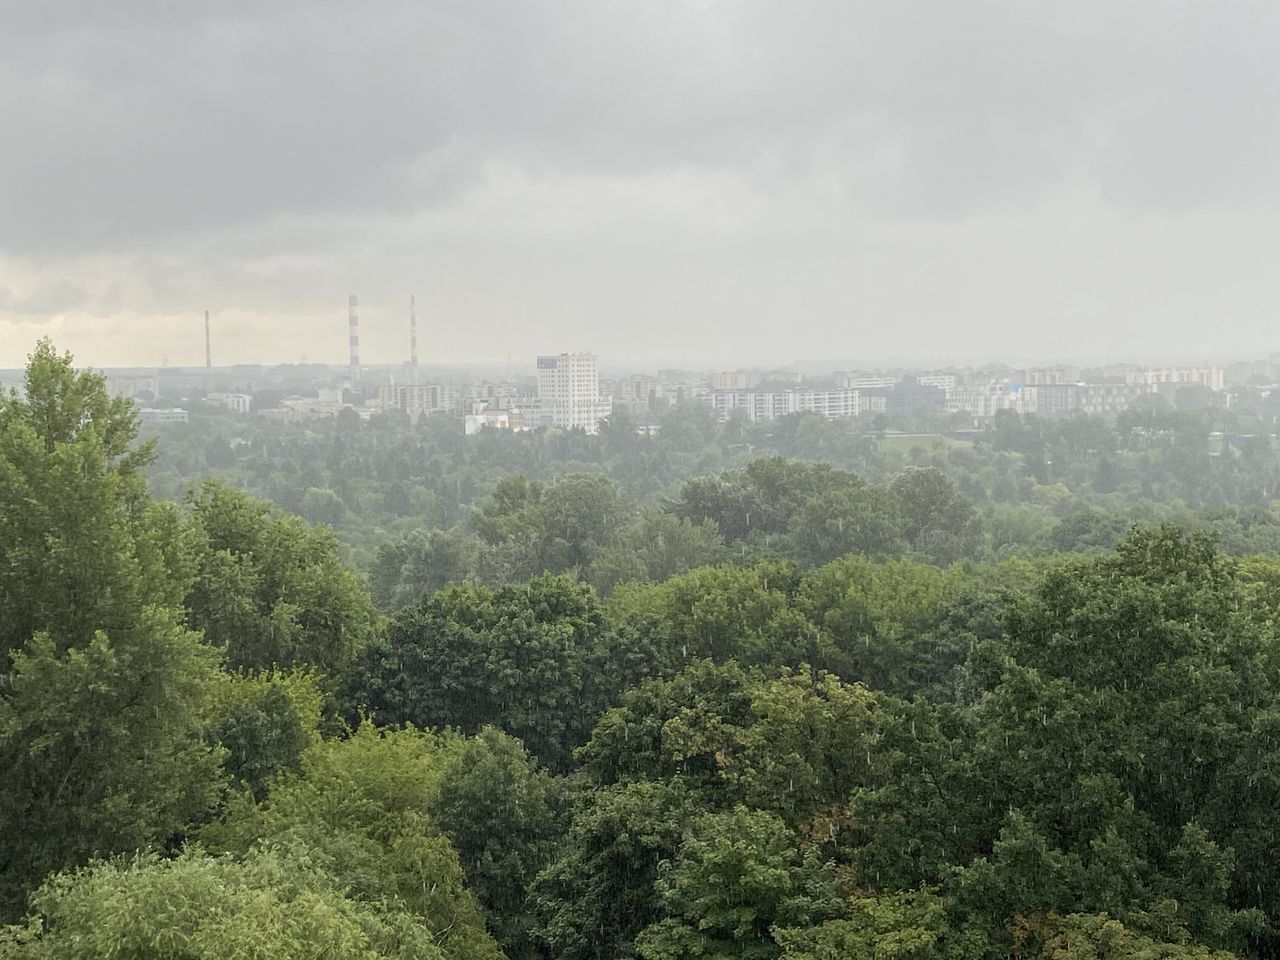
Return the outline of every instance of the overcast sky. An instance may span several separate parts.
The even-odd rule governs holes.
[[[418,0],[402,2],[111,0],[0,0],[0,366],[17,366],[43,333],[93,366],[202,362],[202,310],[213,311],[215,363],[345,360],[347,293],[359,293],[365,362],[397,362],[407,357],[407,297],[417,294],[422,360],[531,363],[534,353],[593,348],[609,367],[927,360],[1252,357],[1280,348],[1280,3],[1239,0],[878,0],[679,0]]]

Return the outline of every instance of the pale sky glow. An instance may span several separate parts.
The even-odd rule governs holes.
[[[1280,5],[1162,0],[806,2],[594,0],[339,3],[284,0],[197,5],[154,0],[0,3],[0,367],[16,366],[43,333],[93,366],[200,363],[203,309],[213,311],[215,363],[344,360],[347,293],[360,294],[364,360],[373,363],[405,359],[408,294],[418,295],[422,361],[531,363],[535,353],[593,348],[608,366],[772,364],[799,361],[1248,358],[1280,350],[1280,49]]]

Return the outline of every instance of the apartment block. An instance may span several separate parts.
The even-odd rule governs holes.
[[[867,400],[859,391],[846,389],[817,390],[789,389],[778,391],[715,391],[708,398],[719,420],[724,421],[736,410],[743,410],[748,419],[754,422],[779,419],[794,413],[813,412],[830,419],[855,416],[868,411]]]
[[[597,433],[600,421],[607,418],[612,408],[610,400],[601,398],[597,356],[592,353],[563,353],[555,356],[538,356],[537,361],[538,402],[540,419],[547,424],[562,429],[581,429],[588,433]]]
[[[451,411],[456,409],[458,401],[458,389],[450,385],[428,385],[394,384],[378,388],[378,406],[383,410],[400,410],[415,418],[419,415],[442,411]]]

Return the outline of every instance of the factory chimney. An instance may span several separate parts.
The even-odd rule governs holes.
[[[206,373],[211,373],[211,348],[209,311],[205,309],[204,316],[204,326],[206,355],[205,359],[206,363]]]

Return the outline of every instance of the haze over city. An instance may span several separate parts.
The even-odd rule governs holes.
[[[124,0],[120,3],[0,4],[0,130],[0,367],[16,367],[45,333],[94,367],[202,363],[202,311],[213,311],[217,362],[344,362],[347,293],[360,293],[366,361],[403,361],[408,295],[417,294],[424,363],[500,362],[548,351],[593,349],[607,362],[640,366],[941,361],[1225,361],[1274,351],[1280,277],[1270,260],[1280,233],[1275,173],[1280,152],[1274,113],[1280,69],[1273,50],[1280,8],[1263,3],[714,3],[221,4],[212,7]]]

